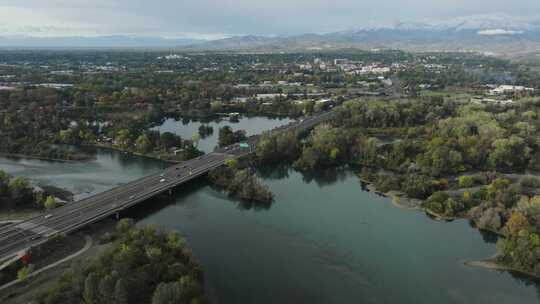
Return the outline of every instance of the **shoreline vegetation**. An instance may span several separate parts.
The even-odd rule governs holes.
[[[523,275],[527,277],[536,281],[540,281],[540,275],[530,272],[519,269],[501,264],[497,262],[495,258],[488,258],[490,259],[478,260],[469,260],[462,263],[465,265],[471,267],[483,268],[485,269],[501,271],[516,273]]]
[[[0,210],[3,217],[7,213],[11,213],[9,220],[14,220],[13,215],[18,218],[21,214],[25,214],[30,211],[40,212],[40,211],[53,209],[57,206],[64,201],[56,196],[60,196],[70,199],[70,192],[53,186],[45,186],[45,188],[37,187],[31,183],[29,179],[20,176],[16,177],[9,175],[0,169]]]
[[[204,292],[204,277],[199,264],[187,246],[185,241],[178,233],[172,232],[167,233],[161,232],[154,226],[136,227],[131,219],[122,219],[116,225],[116,231],[111,233],[105,233],[100,240],[102,244],[111,243],[106,249],[86,263],[75,262],[65,271],[52,287],[35,295],[34,300],[38,303],[45,303],[50,304],[72,302],[82,298],[87,303],[198,303],[202,304],[207,302]]]
[[[367,190],[380,195],[387,197],[395,207],[402,209],[415,210],[422,211],[436,220],[445,221],[452,221],[458,219],[462,219],[472,221],[472,218],[465,215],[453,217],[448,217],[439,214],[426,208],[421,208],[422,200],[407,198],[405,194],[401,192],[392,190],[387,192],[382,192],[378,191],[373,183],[359,178],[362,184],[363,182]],[[468,260],[464,262],[464,265],[471,267],[475,267],[501,271],[515,272],[535,280],[540,280],[540,275],[532,272],[506,265],[498,261],[497,256],[481,260]],[[508,236],[502,232],[494,229],[476,227],[477,230],[483,230],[503,238]]]
[[[165,233],[160,231],[153,226],[136,227],[131,219],[126,218],[119,221],[108,220],[101,223],[95,223],[76,234],[62,238],[58,238],[56,242],[46,243],[32,250],[30,264],[18,263],[0,274],[5,282],[18,278],[22,280],[3,291],[0,301],[8,303],[77,303],[82,299],[91,303],[151,303],[158,296],[165,303],[206,303],[204,288],[204,278],[201,268],[184,239],[175,232]],[[66,256],[71,258],[76,255],[71,261],[60,264],[47,254],[52,247],[58,247],[67,242],[74,243],[74,239],[78,245],[68,250],[58,251],[53,255],[60,260]],[[25,274],[32,274],[34,269],[47,269],[32,277]],[[94,240],[88,249],[88,237]],[[140,282],[144,275],[148,279]],[[106,263],[114,260],[110,266]],[[56,265],[53,269],[47,265]],[[31,271],[21,271],[27,268]],[[79,250],[84,245],[84,250]]]
[[[89,144],[83,146],[94,148],[96,148],[114,151],[121,153],[131,154],[140,157],[157,160],[165,162],[172,164],[176,164],[181,162],[185,160],[177,160],[166,158],[162,158],[158,155],[141,153],[140,152],[128,150],[113,146],[114,145],[98,144]]]
[[[536,132],[540,127],[537,122],[540,100],[509,109],[503,106],[484,107],[448,102],[443,98],[431,97],[413,101],[369,101],[351,100],[336,109],[336,116],[330,121],[316,127],[304,137],[282,135],[278,137],[263,134],[257,148],[257,157],[263,164],[290,162],[296,170],[308,173],[320,169],[350,165],[363,168],[358,174],[361,180],[369,183],[368,188],[380,195],[388,196],[395,206],[422,210],[429,216],[438,220],[451,221],[458,218],[469,219],[477,229],[497,233],[500,237],[497,243],[497,263],[525,272],[540,274],[540,177],[527,174],[540,168],[540,144],[537,140]]]
[[[228,160],[224,166],[215,169],[209,172],[208,177],[208,181],[222,190],[228,193],[232,197],[243,201],[245,207],[264,207],[268,208],[274,200],[274,196],[267,186],[262,184],[260,180],[256,176],[249,168],[241,168],[239,162],[236,160]]]

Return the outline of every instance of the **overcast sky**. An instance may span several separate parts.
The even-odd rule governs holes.
[[[389,24],[398,21],[414,21],[420,19],[443,19],[467,15],[500,13],[523,16],[532,13],[540,14],[540,0],[156,0],[152,1],[146,0],[0,0],[0,34],[21,34],[45,36],[126,34],[133,35],[157,35],[169,37],[187,36],[201,38],[214,38],[233,35],[255,34],[262,35],[284,35],[288,34],[332,32],[370,24]]]

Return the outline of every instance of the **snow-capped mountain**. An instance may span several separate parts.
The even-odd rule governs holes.
[[[507,54],[540,51],[540,18],[530,17],[516,17],[499,14],[495,15],[479,15],[456,18],[449,20],[438,21],[422,20],[398,22],[386,24],[370,24],[343,31],[323,34],[308,34],[284,37],[242,36],[229,38],[206,42],[190,47],[194,49],[270,50],[317,50],[343,48],[382,49],[386,48],[401,49],[413,51],[475,51],[502,54]]]
[[[519,17],[500,14],[493,14],[491,15],[475,15],[463,17],[459,17],[447,20],[440,21],[428,20],[404,21],[400,21],[388,24],[360,26],[339,33],[349,34],[357,32],[364,32],[386,30],[413,31],[461,31],[474,30],[478,31],[489,30],[502,30],[510,32],[540,31],[540,17]]]

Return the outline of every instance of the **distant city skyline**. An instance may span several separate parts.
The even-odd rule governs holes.
[[[120,35],[178,37],[213,39],[239,35],[294,35],[304,33],[322,33],[344,30],[355,27],[388,25],[401,21],[413,22],[425,20],[442,20],[471,15],[500,14],[511,16],[531,17],[531,13],[540,12],[540,0],[514,0],[511,4],[506,0],[440,0],[436,2],[428,0],[381,0],[377,1],[349,0],[275,0],[271,1],[241,0],[191,0],[185,1],[163,0],[158,3],[140,0],[96,0],[91,2],[79,0],[0,0],[0,35],[59,36],[91,36]]]

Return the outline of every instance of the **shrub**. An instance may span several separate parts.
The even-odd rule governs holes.
[[[474,181],[473,177],[469,176],[462,176],[458,177],[458,183],[460,188],[469,188],[473,186],[474,185]]]
[[[29,267],[27,266],[25,266],[17,271],[17,279],[21,281],[26,281],[28,278],[31,271]]]
[[[134,221],[131,219],[122,219],[117,223],[116,228],[117,232],[123,234],[130,230],[130,229],[134,227]]]
[[[519,183],[521,187],[532,188],[540,188],[540,180],[539,178],[526,176],[527,177],[522,177],[519,182]]]
[[[402,186],[403,191],[410,197],[420,199],[425,199],[430,196],[433,192],[434,186],[432,181],[429,177],[421,175],[410,175],[405,177]]]
[[[57,204],[55,198],[52,196],[48,196],[44,203],[44,207],[47,209],[53,209],[55,208]]]

